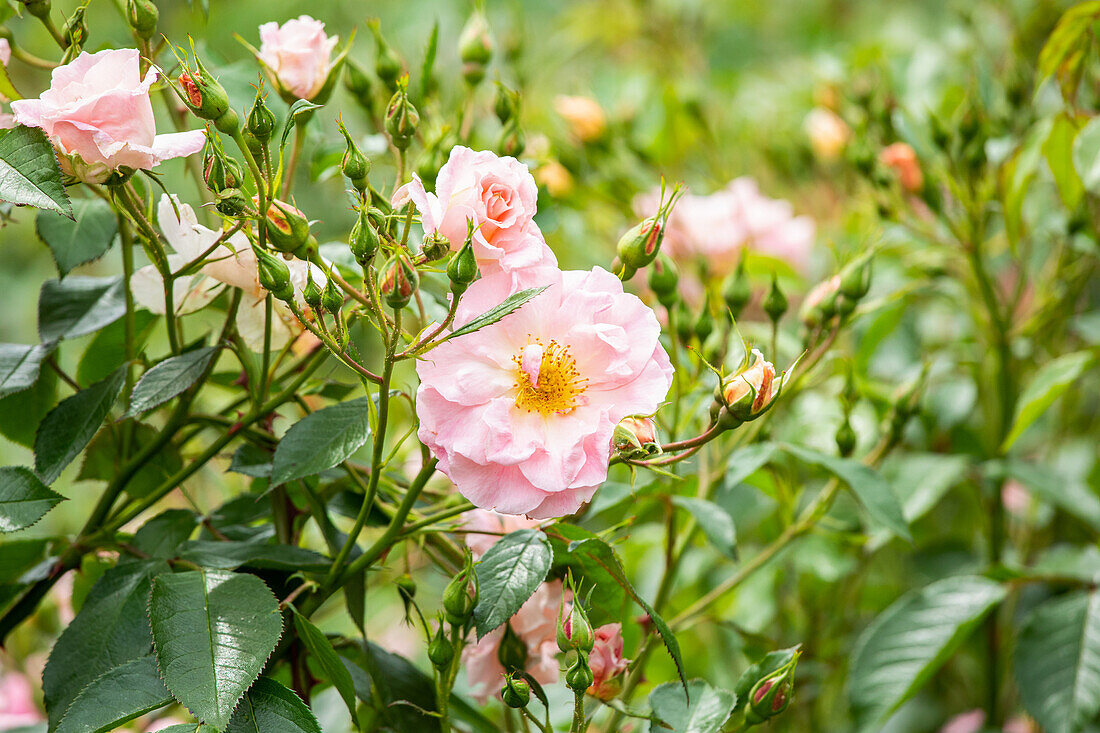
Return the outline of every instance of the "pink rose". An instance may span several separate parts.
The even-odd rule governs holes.
[[[435,194],[427,192],[418,176],[394,192],[393,204],[399,207],[411,200],[419,211],[425,233],[441,232],[455,251],[462,246],[467,236],[467,221],[471,219],[478,228],[473,238],[473,249],[483,274],[502,269],[514,269],[542,264],[556,264],[556,259],[545,243],[533,219],[536,210],[537,184],[526,166],[513,157],[500,157],[489,151],[476,151],[457,145],[437,175]]]
[[[96,54],[81,53],[73,62],[53,69],[50,88],[37,99],[18,100],[11,103],[16,123],[41,128],[61,153],[62,170],[82,181],[100,183],[118,168],[151,169],[162,161],[199,152],[205,144],[205,132],[200,130],[157,136],[149,90],[158,75],[152,68],[141,78],[138,51],[134,49],[102,50]]]
[[[518,291],[540,285],[548,288],[504,320],[437,346],[416,364],[420,380],[416,408],[420,422],[419,437],[439,460],[439,467],[474,505],[508,514],[525,514],[534,518],[558,517],[575,512],[605,480],[615,424],[628,415],[653,414],[666,396],[673,376],[669,358],[659,341],[660,327],[653,312],[634,296],[624,292],[620,280],[603,269],[566,272],[547,267],[487,275],[474,283],[460,301],[454,323],[457,328]]]
[[[593,682],[589,689],[589,693],[601,699],[608,699],[617,695],[619,690],[616,678],[628,668],[628,660],[623,657],[624,642],[621,633],[621,623],[611,623],[598,627],[594,633],[594,646],[588,660],[593,676]]]
[[[500,514],[491,511],[480,509],[476,509],[464,514],[465,543],[470,549],[475,559],[479,559],[504,535],[518,530],[538,527],[540,523],[536,520],[529,519],[521,516]]]
[[[14,672],[8,672],[0,676],[0,729],[5,730],[12,728],[31,725],[46,720],[34,702],[34,689],[30,681],[25,675]]]
[[[558,614],[563,592],[560,579],[540,585],[508,623],[512,630],[527,646],[526,671],[543,686],[557,682],[559,676],[558,651],[556,640]],[[502,626],[463,648],[462,659],[473,695],[483,704],[490,695],[498,693],[503,681],[504,669],[498,658],[498,648],[505,631]]]
[[[11,51],[10,42],[5,38],[0,38],[0,64],[7,66],[11,57]]]
[[[338,41],[337,37],[325,36],[324,24],[307,15],[302,15],[296,19],[289,20],[281,26],[274,22],[265,23],[259,27],[261,42],[259,58],[268,69],[274,81],[280,88],[301,99],[312,99],[323,89],[332,68],[331,54]]]

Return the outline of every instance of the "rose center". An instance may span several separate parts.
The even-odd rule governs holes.
[[[544,416],[569,412],[578,405],[579,397],[588,386],[588,380],[581,376],[568,348],[552,340],[545,346],[536,338],[512,358],[516,365],[515,406],[528,412],[537,412]]]

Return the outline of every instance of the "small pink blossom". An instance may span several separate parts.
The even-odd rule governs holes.
[[[13,671],[4,673],[0,677],[0,730],[31,725],[46,720],[35,703],[34,694],[34,688],[27,676]]]
[[[634,296],[623,292],[621,281],[603,269],[563,272],[551,267],[490,274],[475,282],[461,299],[454,325],[460,326],[522,289],[544,285],[548,289],[499,322],[447,342],[428,353],[416,366],[420,380],[416,408],[420,422],[419,437],[438,459],[440,468],[474,505],[506,514],[525,514],[534,518],[558,517],[576,512],[606,479],[611,439],[616,424],[627,415],[654,414],[670,388],[672,371],[668,356],[659,342],[660,327],[653,312]]]
[[[719,275],[730,271],[737,262],[744,248],[786,261],[799,270],[806,269],[815,238],[815,227],[812,220],[803,216],[795,216],[790,202],[763,196],[753,178],[741,177],[730,182],[725,188],[708,195],[686,194],[678,201],[668,221],[662,250],[674,258],[683,261],[702,259],[710,272]],[[656,212],[658,196],[655,192],[637,197],[634,208],[641,216],[650,216]]]
[[[593,682],[588,691],[593,695],[602,699],[613,697],[618,693],[617,677],[627,670],[629,662],[623,655],[624,642],[621,633],[621,623],[611,623],[598,627],[594,633],[594,645],[588,661],[593,675]]]
[[[459,249],[466,239],[469,219],[477,226],[472,246],[483,275],[503,268],[507,270],[557,262],[533,219],[537,206],[537,185],[526,165],[511,157],[501,157],[489,151],[476,151],[456,145],[436,178],[436,193],[427,192],[417,174],[394,193],[393,204],[399,208],[411,200],[419,211],[425,233],[440,232],[447,238],[453,250]]]
[[[479,559],[504,535],[518,530],[539,527],[539,521],[530,519],[522,516],[501,514],[488,510],[476,509],[464,514],[465,543],[470,549],[475,559]]]
[[[557,682],[560,672],[557,657],[558,649],[556,641],[558,615],[563,595],[562,583],[559,579],[539,586],[529,599],[508,622],[512,630],[527,646],[526,671],[543,686]],[[503,626],[486,635],[475,643],[468,644],[463,650],[462,659],[473,695],[483,704],[490,695],[498,693],[505,671],[498,658],[498,648],[505,631]]]
[[[280,88],[301,99],[312,99],[323,89],[332,67],[331,58],[332,52],[338,42],[338,38],[325,36],[325,24],[307,15],[302,15],[295,19],[289,20],[281,26],[274,22],[265,23],[259,27],[261,42],[259,58],[268,69],[274,81]]]
[[[18,100],[11,103],[16,123],[41,128],[62,155],[61,162],[64,171],[82,181],[101,184],[113,171],[123,168],[150,170],[162,161],[199,152],[205,144],[205,131],[199,130],[157,136],[149,90],[157,77],[156,69],[150,69],[142,79],[138,51],[134,49],[101,50],[96,54],[81,53],[74,61],[53,69],[50,88],[37,99]]]

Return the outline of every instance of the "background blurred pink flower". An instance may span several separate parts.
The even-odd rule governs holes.
[[[593,677],[593,682],[589,689],[590,693],[602,699],[612,697],[618,692],[618,686],[614,680],[628,668],[628,660],[623,657],[623,639],[621,633],[621,623],[613,623],[600,626],[594,631],[594,645],[589,657],[589,662]]]
[[[323,89],[331,68],[331,54],[338,42],[338,37],[326,37],[324,23],[302,14],[296,19],[289,20],[281,26],[274,22],[265,23],[259,27],[261,45],[259,57],[273,76],[273,81],[282,89],[301,99],[312,99]]]
[[[603,109],[596,100],[585,96],[573,96],[559,95],[554,100],[554,109],[568,124],[573,135],[583,142],[588,142],[599,139],[607,129],[607,120]]]
[[[522,529],[534,528],[539,526],[539,521],[522,516],[501,514],[492,511],[481,509],[474,509],[464,515],[464,529],[468,532],[464,536],[465,543],[470,549],[475,559],[480,559],[503,535]]]
[[[804,127],[814,153],[818,158],[824,161],[836,160],[840,156],[851,137],[851,129],[836,113],[829,109],[821,107],[816,107],[808,113],[804,123]]]
[[[95,54],[81,53],[74,61],[53,69],[50,88],[38,98],[13,101],[11,105],[16,123],[41,128],[63,155],[61,162],[64,171],[82,181],[100,183],[118,168],[151,169],[164,160],[193,154],[201,150],[206,140],[205,131],[199,130],[157,136],[149,90],[157,77],[156,69],[150,69],[142,79],[138,51],[134,49],[103,50]]]
[[[34,687],[30,681],[25,675],[13,671],[0,674],[0,730],[32,725],[46,719],[39,710],[34,700]]]
[[[421,382],[415,404],[420,421],[419,436],[439,460],[439,467],[468,499],[482,508],[539,518],[557,517],[575,512],[606,479],[611,439],[616,424],[627,415],[655,413],[667,393],[673,376],[669,358],[659,342],[660,327],[652,311],[633,295],[624,293],[619,279],[602,269],[563,272],[551,267],[490,275],[475,282],[461,299],[454,325],[460,326],[522,289],[543,285],[548,289],[503,320],[437,347],[416,364]]]
[[[425,233],[440,232],[448,239],[453,250],[460,248],[467,237],[467,221],[471,219],[478,228],[473,237],[473,249],[483,275],[502,269],[513,269],[543,264],[556,264],[556,259],[546,244],[533,218],[537,208],[537,185],[526,165],[511,157],[501,157],[489,151],[476,151],[456,145],[438,174],[435,193],[427,192],[418,176],[398,189],[393,196],[393,205],[399,207],[411,200],[419,211]]]
[[[556,631],[563,590],[561,580],[556,580],[541,585],[508,623],[527,648],[526,671],[541,684],[548,685],[557,682],[560,673],[557,655]],[[498,658],[497,651],[505,630],[503,626],[463,648],[462,658],[472,693],[483,705],[490,695],[498,693],[501,685],[504,669]]]

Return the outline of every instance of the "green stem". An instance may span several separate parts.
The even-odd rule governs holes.
[[[586,729],[586,723],[584,711],[584,690],[574,692],[574,707],[572,723],[570,729],[570,733],[585,733]]]

